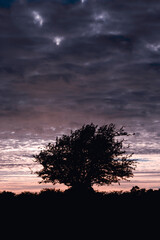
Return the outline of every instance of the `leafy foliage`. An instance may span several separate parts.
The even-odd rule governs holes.
[[[114,124],[106,125],[99,127],[93,124],[89,125],[85,125],[81,128],[75,131],[71,131],[71,135],[64,135],[60,138],[56,138],[56,143],[54,144],[49,143],[46,147],[46,149],[42,151],[37,155],[34,156],[37,162],[41,164],[44,167],[39,171],[37,172],[38,176],[42,178],[44,182],[52,182],[54,185],[58,182],[77,189],[84,188],[88,189],[92,187],[93,184],[97,184],[101,185],[106,184],[110,184],[113,182],[118,182],[122,179],[126,179],[133,176],[134,162],[130,160],[128,155],[126,155],[126,151],[123,149],[123,145],[124,139],[121,137],[130,135],[124,131],[123,127],[117,130]]]

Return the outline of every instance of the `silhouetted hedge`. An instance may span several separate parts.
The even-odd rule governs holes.
[[[108,192],[96,192],[92,191],[84,192],[75,192],[71,190],[67,190],[64,192],[59,191],[52,189],[45,189],[41,191],[38,193],[27,192],[23,192],[19,194],[16,194],[12,192],[4,191],[0,193],[0,203],[5,202],[3,203],[12,202],[17,202],[21,203],[26,202],[30,203],[33,202],[37,203],[39,202],[47,204],[51,204],[63,202],[74,203],[91,203],[95,202],[104,203],[111,202],[109,203],[120,202],[128,202],[126,201],[141,202],[154,202],[154,204],[158,203],[160,199],[160,189],[158,190],[148,189],[150,190],[142,189],[141,189],[136,186],[129,191],[127,192],[118,191],[112,192],[106,193]]]

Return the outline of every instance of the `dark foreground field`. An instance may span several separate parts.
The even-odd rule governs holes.
[[[21,239],[26,238],[33,238],[37,239],[38,237],[46,239],[48,238],[55,239],[59,238],[88,239],[96,238],[98,239],[109,238],[115,239],[119,238],[127,239],[142,238],[147,237],[150,232],[154,235],[159,228],[160,200],[160,190],[149,190],[134,188],[129,192],[124,192],[102,193],[94,192],[76,193],[72,191],[63,192],[51,190],[44,190],[39,193],[24,192],[20,194],[15,194],[11,192],[4,192],[0,193],[1,224],[2,223],[1,229],[6,228],[5,235],[11,234],[13,238],[13,233],[18,234],[23,234]]]

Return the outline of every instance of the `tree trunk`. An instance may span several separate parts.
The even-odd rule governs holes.
[[[74,184],[76,185],[72,186],[71,190],[77,194],[86,194],[90,192],[94,192],[93,187],[92,189],[91,185],[88,185],[84,183],[80,183],[78,184]]]

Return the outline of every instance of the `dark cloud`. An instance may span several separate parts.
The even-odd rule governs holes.
[[[9,8],[15,0],[0,0],[0,7],[5,8]]]
[[[154,0],[149,2],[144,0],[140,1],[114,0],[116,1],[104,0],[98,1],[94,0],[78,1],[47,1],[14,1],[9,8],[0,8],[0,103],[0,114],[5,120],[7,126],[9,125],[8,121],[12,121],[13,126],[19,123],[23,124],[28,122],[30,128],[35,128],[35,125],[45,125],[68,126],[79,125],[89,121],[104,122],[112,121],[125,124],[131,128],[132,123],[138,130],[138,124],[143,122],[144,126],[140,129],[148,129],[148,125],[159,119],[160,112],[159,107],[160,102],[159,91],[160,83],[159,79],[160,63],[160,36],[159,32],[160,22],[160,3]],[[158,131],[158,125],[154,125],[154,131]]]

